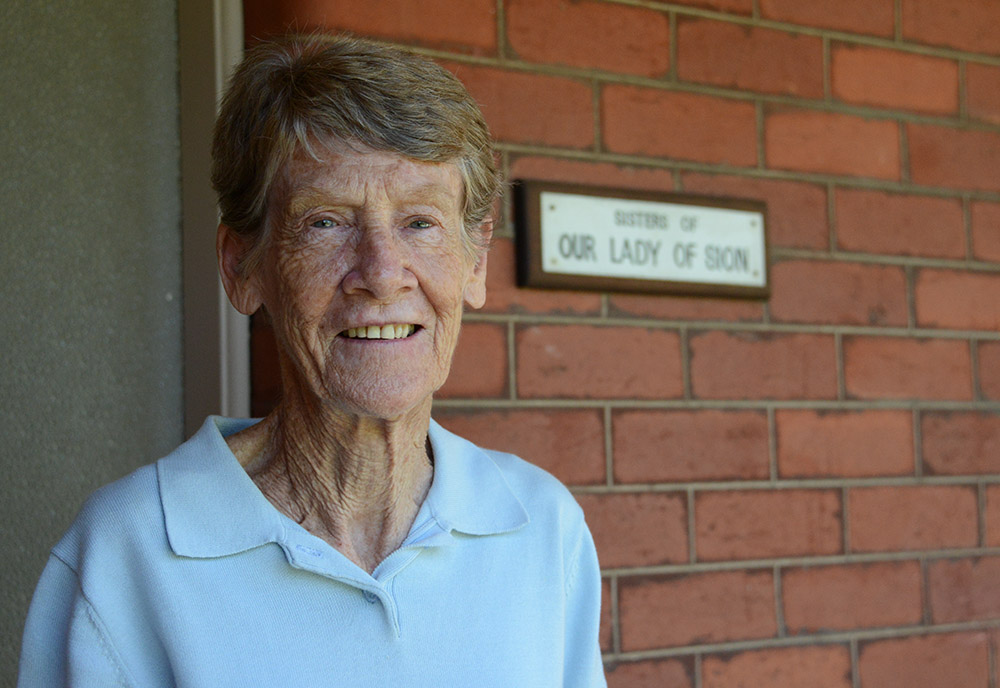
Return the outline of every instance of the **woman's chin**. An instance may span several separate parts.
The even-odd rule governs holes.
[[[429,411],[433,390],[408,388],[404,385],[394,384],[390,385],[380,384],[368,386],[353,386],[348,389],[331,390],[323,401],[329,407],[351,415],[389,421],[401,419],[416,413]]]

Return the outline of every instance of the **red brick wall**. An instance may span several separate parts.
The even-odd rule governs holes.
[[[451,376],[435,411],[445,425],[487,446],[514,451],[544,466],[572,486],[589,518],[605,572],[604,648],[611,686],[891,688],[996,687],[1000,620],[1000,192],[1000,3],[990,0],[692,0],[671,3],[597,0],[302,0],[288,3],[247,1],[248,34],[263,35],[289,25],[345,30],[416,48],[457,72],[480,102],[497,137],[508,176],[759,199],[768,203],[773,294],[768,302],[517,289],[510,225],[503,226],[490,259],[488,304],[468,317]]]

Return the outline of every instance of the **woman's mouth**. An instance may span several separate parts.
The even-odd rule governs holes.
[[[376,325],[350,328],[340,333],[340,336],[353,339],[399,339],[407,337],[413,334],[416,330],[417,326],[410,324],[388,324],[380,326]]]

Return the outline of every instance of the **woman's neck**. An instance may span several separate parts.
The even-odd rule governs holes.
[[[311,532],[329,543],[369,573],[403,542],[429,489],[433,473],[427,436],[430,414],[430,401],[400,419],[389,421],[349,415],[340,410],[307,403],[293,397],[286,400],[262,422],[227,439],[232,450],[265,496],[281,511]]]

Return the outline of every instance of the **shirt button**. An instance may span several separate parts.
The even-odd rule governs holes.
[[[364,590],[363,595],[364,599],[370,604],[374,604],[379,600],[378,596],[370,591]]]

